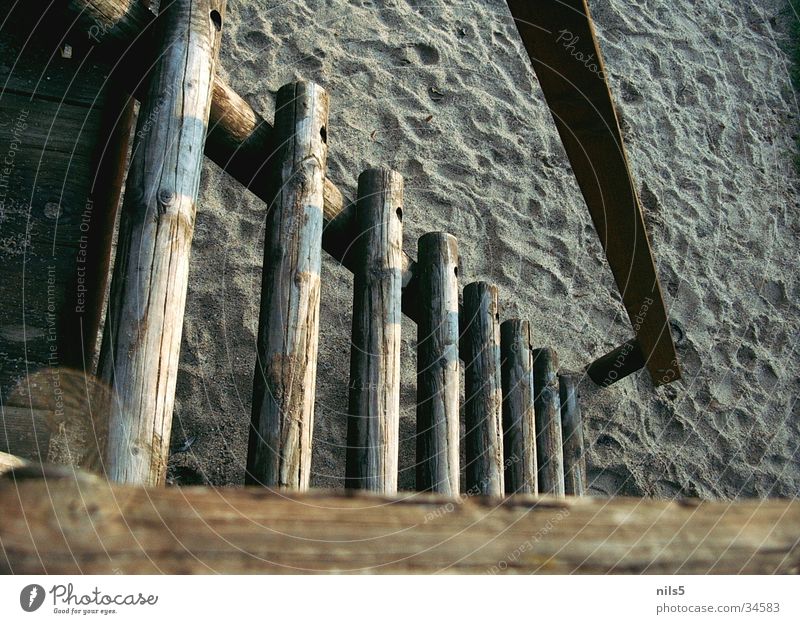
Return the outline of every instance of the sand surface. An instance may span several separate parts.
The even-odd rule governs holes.
[[[795,161],[798,107],[789,80],[788,27],[793,18],[786,1],[592,0],[592,8],[671,315],[679,327],[683,381],[656,390],[643,372],[602,391],[585,378],[580,387],[593,492],[668,497],[796,496],[800,487],[800,432],[798,427],[800,287],[796,270],[800,232]],[[603,253],[539,88],[506,6],[501,0],[265,1],[229,0],[220,72],[255,108],[271,119],[278,87],[299,77],[321,83],[331,94],[329,177],[353,197],[358,173],[370,166],[390,166],[406,176],[405,249],[416,258],[416,238],[428,231],[447,230],[459,238],[463,281],[489,280],[499,284],[503,319],[518,316],[531,320],[537,345],[556,348],[563,368],[577,371],[630,336],[630,329]],[[173,434],[174,450],[193,437],[189,450],[172,455],[170,473],[174,482],[242,483],[253,373],[266,206],[209,162],[206,166],[194,243]],[[340,487],[343,480],[352,275],[324,256],[313,485]],[[416,326],[404,320],[400,487],[411,490],[414,480]]]

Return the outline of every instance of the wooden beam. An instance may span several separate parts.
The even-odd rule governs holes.
[[[109,307],[100,376],[114,392],[110,410],[105,469],[114,481],[153,485],[164,483],[169,452],[172,416],[188,278],[189,261],[208,116],[225,0],[175,0],[164,5],[157,37],[159,58],[149,77],[149,87],[138,116],[134,150],[127,179]]]
[[[465,328],[461,343],[461,357],[465,364],[465,463],[466,488],[469,493],[500,497],[504,494],[502,419],[502,395],[500,361],[500,341],[498,291],[496,285],[483,282],[474,282],[465,286],[463,296],[463,311],[461,321]]]
[[[641,206],[626,154],[599,47],[586,0],[508,0],[508,4],[544,94],[600,239],[654,384],[659,385],[680,379],[680,371],[668,321],[668,317],[644,223]]]
[[[588,376],[597,384],[602,387],[608,387],[644,367],[645,363],[645,357],[636,339],[627,341],[615,349],[592,362],[586,369]]]
[[[502,409],[503,427],[503,444],[505,475],[505,494],[537,494],[537,459],[534,408],[535,391],[533,373],[533,360],[531,350],[531,333],[529,321],[520,319],[509,319],[500,324],[500,338],[501,372],[503,399]]]
[[[503,501],[478,497],[461,499],[418,493],[388,497],[312,491],[305,493],[273,493],[261,488],[138,488],[113,485],[96,480],[15,479],[13,471],[0,480],[0,542],[4,556],[0,557],[0,572],[20,574],[361,573],[485,573],[764,574],[800,572],[797,528],[800,524],[800,502],[793,500],[718,502],[578,498],[560,499],[519,495]]]
[[[403,178],[398,172],[382,169],[368,169],[359,176],[356,221],[359,231],[353,252],[359,257],[353,283],[353,305],[347,429],[346,487],[392,493],[397,491],[399,444],[401,318],[401,258],[402,242]]]
[[[319,325],[323,185],[327,162],[328,96],[324,89],[311,82],[299,82],[286,85],[279,90],[276,105],[276,132],[281,147],[272,180],[273,198],[267,217],[262,273],[261,296],[251,423],[247,461],[246,483],[285,488],[307,489],[310,479]]]
[[[459,494],[459,425],[460,361],[458,353],[459,327],[458,250],[456,237],[443,232],[430,232],[418,239],[419,296],[420,302],[417,330],[416,487],[418,491],[429,491],[452,495]]]

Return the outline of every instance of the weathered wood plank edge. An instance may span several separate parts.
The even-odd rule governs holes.
[[[622,498],[614,499],[517,496],[504,500],[480,498],[459,499],[420,493],[391,496],[312,491],[304,493],[274,493],[262,488],[213,489],[200,487],[147,489],[113,485],[98,479],[14,479],[15,469],[0,480],[0,542],[7,557],[0,559],[0,573],[45,573],[383,573],[797,573],[800,568],[799,534],[800,502],[779,500],[727,502],[681,502]]]

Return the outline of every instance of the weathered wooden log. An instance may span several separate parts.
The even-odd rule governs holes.
[[[500,324],[501,372],[503,399],[502,411],[503,419],[503,442],[505,477],[505,492],[509,494],[518,493],[533,494],[537,493],[537,469],[536,436],[534,409],[534,395],[533,364],[530,326],[528,320],[510,319]]]
[[[276,149],[274,132],[270,123],[264,119],[228,85],[217,76],[215,80],[205,150],[206,155],[253,193],[268,203],[271,202],[268,179]],[[74,30],[88,37],[89,41],[109,49],[109,54],[118,55],[130,49],[137,36],[151,28],[155,17],[142,0],[55,0],[68,16]],[[347,254],[355,239],[357,228],[354,221],[355,205],[331,181],[326,179],[324,191],[324,208],[325,224],[322,246],[325,251],[353,272],[354,255]],[[408,254],[402,251],[403,281],[403,313],[416,321],[417,308],[415,262]],[[152,60],[141,47],[136,54],[128,52],[125,56],[125,73],[130,76],[128,86],[140,98],[141,77],[152,64]],[[46,6],[44,0],[30,5]]]
[[[354,276],[346,466],[346,487],[393,493],[397,491],[399,439],[400,364],[401,334],[401,275],[403,178],[398,172],[381,169],[370,169],[359,175],[356,217],[359,232],[353,252],[360,258]]]
[[[533,361],[535,396],[534,405],[535,409],[536,441],[538,468],[538,493],[564,496],[564,470],[559,390],[557,374],[558,362],[556,353],[550,348],[533,349]]]
[[[577,381],[573,375],[565,374],[559,374],[560,411],[562,428],[565,489],[566,495],[585,496],[588,490],[586,459],[585,455],[582,418],[577,392]]]
[[[212,12],[223,16],[225,0],[178,0],[165,4],[157,37],[161,53],[150,75],[150,86],[139,113],[135,144],[127,181],[109,306],[107,351],[102,357],[101,376],[115,391],[110,413],[106,465],[108,477],[115,481],[156,485],[164,482],[167,462],[187,284],[190,251],[213,78],[221,33]]]
[[[500,336],[497,286],[483,282],[474,282],[465,286],[463,296],[463,324],[465,328],[461,343],[461,356],[465,365],[465,433],[466,488],[468,493],[495,496],[502,496],[504,492],[502,426],[502,396],[500,366]]]
[[[800,523],[800,500],[771,500],[700,502],[624,498],[600,499],[588,497],[559,499],[518,495],[499,505],[497,499],[461,499],[414,492],[411,496],[357,496],[320,491],[276,494],[265,489],[209,488],[200,487],[147,489],[111,485],[91,480],[82,481],[1,478],[0,483],[0,535],[4,556],[0,557],[0,573],[33,574],[348,573],[488,573],[754,574],[797,573],[800,569],[796,530]]]
[[[622,379],[639,370],[645,366],[645,358],[637,340],[633,339],[627,341],[609,353],[597,359],[587,367],[586,372],[593,381],[602,387],[606,387]]]
[[[276,129],[280,147],[279,166],[275,168],[272,182],[273,198],[267,217],[252,412],[247,461],[246,483],[305,490],[309,485],[310,476],[319,325],[319,315],[323,188],[327,158],[328,96],[322,88],[310,82],[298,82],[281,87],[277,97]]]
[[[442,232],[424,234],[418,241],[418,291],[419,303],[417,353],[417,393],[416,490],[437,492],[450,495],[459,495],[459,384],[460,380],[458,296],[458,250],[456,237]]]

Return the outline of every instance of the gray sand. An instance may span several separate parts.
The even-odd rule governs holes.
[[[786,1],[758,0],[754,3],[677,0],[592,0],[592,7],[668,305],[683,334],[678,347],[685,379],[656,390],[643,372],[602,391],[584,378],[581,394],[593,492],[668,497],[796,496],[800,487],[797,351],[800,285],[795,270],[800,231],[794,158],[798,108],[789,80],[787,29],[791,19]],[[282,84],[300,78],[320,82],[331,94],[329,177],[352,197],[360,170],[372,166],[391,166],[406,176],[405,249],[416,258],[416,238],[431,230],[447,230],[459,238],[464,282],[482,279],[499,284],[503,318],[518,316],[530,319],[538,345],[557,349],[564,369],[578,370],[631,335],[615,286],[542,95],[504,3],[499,0],[245,2],[230,0],[220,71],[255,108],[272,119],[274,94]],[[242,483],[254,363],[265,205],[210,163],[206,167],[195,235],[172,446],[197,435],[189,451],[172,456],[170,473],[176,482]],[[313,485],[340,487],[343,478],[352,275],[324,256]],[[414,481],[415,325],[404,324],[400,486],[410,490]]]

